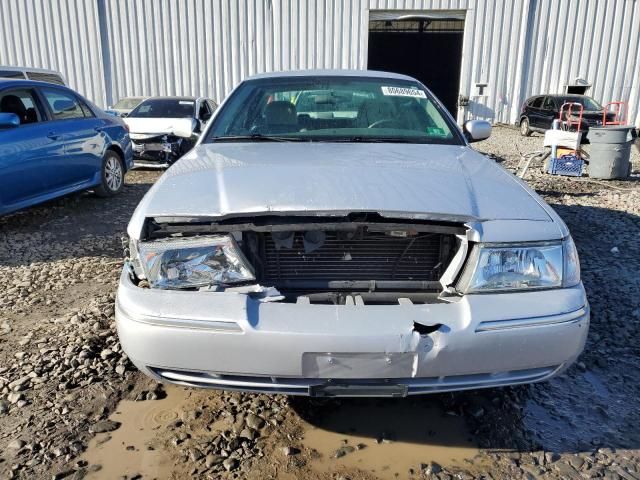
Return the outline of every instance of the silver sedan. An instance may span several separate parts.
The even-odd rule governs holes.
[[[583,351],[589,324],[589,307],[581,281],[577,252],[566,225],[550,207],[524,183],[467,145],[490,136],[490,124],[471,120],[461,130],[430,91],[414,79],[402,75],[364,71],[309,71],[259,75],[242,82],[218,109],[194,149],[168,169],[142,200],[129,224],[130,248],[117,295],[116,318],[122,347],[141,371],[159,380],[197,387],[319,396],[393,396],[501,386],[545,380],[564,370]]]

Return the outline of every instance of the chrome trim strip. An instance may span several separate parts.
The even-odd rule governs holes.
[[[247,377],[245,380],[242,376],[209,374],[204,372],[194,372],[170,370],[150,367],[151,371],[165,381],[181,385],[204,388],[222,389],[233,391],[249,391],[263,393],[279,393],[291,395],[312,395],[313,387],[327,385],[330,380],[321,378],[295,378],[273,377]],[[403,378],[391,379],[393,384],[407,386],[406,395],[411,395],[503,386],[508,385],[537,382],[548,379],[562,369],[562,365],[503,372],[442,377],[410,378]],[[381,381],[381,385],[389,385],[382,379],[352,379],[354,383],[375,386],[377,381]],[[348,380],[340,379],[341,383],[348,385]],[[338,396],[350,396],[348,391]]]
[[[154,326],[203,330],[212,331],[220,333],[243,333],[242,329],[238,324],[234,322],[211,320],[183,318],[168,317],[143,314],[136,314],[126,313],[120,304],[116,302],[116,312],[130,320]]]
[[[555,315],[544,316],[506,320],[485,321],[480,323],[474,332],[488,332],[511,329],[566,324],[577,323],[583,320],[589,312],[588,306],[583,306],[577,310]]]
[[[221,379],[210,376],[195,376],[187,374],[183,374],[172,371],[166,371],[158,370],[162,377],[169,380],[175,381],[203,383],[203,384],[225,386],[251,388],[276,388],[274,387],[289,389],[307,389],[310,385],[305,384],[301,385],[285,383],[274,383],[266,379],[262,382],[238,380],[223,378]],[[321,379],[316,383],[321,384]]]

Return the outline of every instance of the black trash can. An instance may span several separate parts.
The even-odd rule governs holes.
[[[588,172],[590,177],[602,179],[622,179],[626,178],[630,175],[631,167],[630,159],[631,149],[633,143],[632,126],[611,126],[607,127],[591,127],[588,133],[588,137],[591,145]]]

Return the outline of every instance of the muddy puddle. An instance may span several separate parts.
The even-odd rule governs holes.
[[[108,418],[121,424],[119,428],[111,432],[96,434],[82,458],[92,465],[101,465],[101,470],[86,475],[88,479],[120,478],[125,475],[129,478],[135,475],[143,475],[143,478],[158,479],[170,478],[173,465],[170,457],[164,450],[159,430],[163,430],[173,421],[179,417],[191,393],[187,388],[169,387],[165,399],[150,401],[140,401],[124,400],[119,403],[115,413]]]
[[[412,468],[418,477],[421,464],[437,463],[443,466],[462,466],[479,453],[462,417],[447,414],[438,399],[348,399],[328,404],[305,399],[306,409],[292,408],[297,414],[288,426],[302,432],[302,454],[307,458],[307,468],[323,478],[328,474],[356,469],[365,472],[365,476],[386,479],[408,478]],[[133,477],[140,475],[146,479],[178,478],[177,450],[167,443],[171,424],[191,410],[205,408],[214,402],[210,392],[167,386],[165,399],[149,401],[121,401],[110,419],[121,425],[113,432],[96,434],[82,458],[90,465],[100,465],[101,469],[86,476],[90,479]],[[215,421],[189,431],[196,438],[207,443],[219,432],[230,428],[228,417],[221,415]],[[285,468],[276,473],[275,478],[287,480],[291,478]],[[259,473],[266,465],[255,465],[252,474]],[[283,439],[268,436],[276,447]]]
[[[381,479],[406,478],[412,468],[418,474],[421,465],[435,462],[444,466],[462,466],[465,460],[475,457],[479,452],[462,417],[448,415],[436,400],[424,399],[416,401],[411,399],[393,400],[362,399],[341,401],[336,408],[320,412],[311,423],[306,422],[303,443],[305,447],[317,450],[322,456],[311,463],[315,471],[330,472],[338,468],[355,468],[368,472]]]

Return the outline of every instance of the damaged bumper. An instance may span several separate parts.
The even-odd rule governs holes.
[[[134,166],[146,166],[167,167],[177,160],[193,146],[196,140],[169,135],[164,135],[155,137],[151,137],[132,134],[132,145],[134,156]]]
[[[544,380],[558,373],[575,360],[584,347],[589,324],[589,309],[582,284],[572,288],[522,293],[467,295],[450,302],[422,304],[402,303],[395,305],[331,305],[300,303],[261,302],[243,293],[155,290],[136,287],[125,269],[121,277],[116,306],[117,329],[123,348],[137,367],[154,378],[185,385],[236,390],[320,396],[394,396],[499,386]]]

